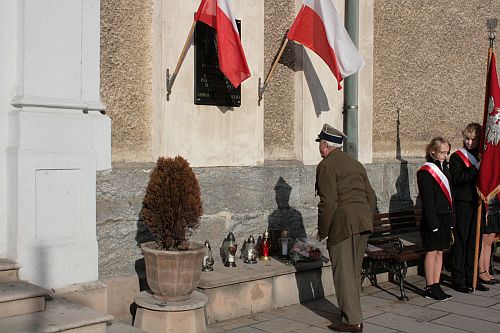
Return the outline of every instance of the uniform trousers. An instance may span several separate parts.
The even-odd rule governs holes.
[[[455,204],[456,221],[454,231],[455,240],[452,250],[452,268],[453,266],[452,276],[455,283],[459,285],[471,285],[473,277],[474,256],[475,248],[477,207],[475,207],[476,203],[468,202],[463,202],[457,201]]]
[[[362,262],[368,240],[369,234],[355,234],[337,244],[328,247],[330,258],[332,265],[333,279],[338,306],[342,317],[348,324],[355,325],[362,323],[362,312],[360,298],[361,283],[360,282]]]

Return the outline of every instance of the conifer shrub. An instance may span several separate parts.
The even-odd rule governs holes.
[[[155,237],[158,248],[163,250],[176,249],[180,250],[189,248],[187,240],[191,232],[199,227],[202,211],[201,190],[195,174],[186,159],[180,156],[174,158],[166,157],[160,157],[157,161],[156,165],[150,176],[143,203],[141,214],[144,222]]]

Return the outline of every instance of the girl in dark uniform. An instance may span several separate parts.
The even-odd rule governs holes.
[[[476,188],[476,180],[479,170],[479,141],[481,134],[481,125],[477,123],[469,123],[462,132],[463,138],[463,147],[459,149],[451,155],[449,167],[451,173],[453,198],[456,220],[454,231],[455,240],[452,252],[452,276],[454,284],[454,288],[459,292],[468,293],[472,292],[472,287],[474,264],[474,259],[476,232],[476,225],[478,201],[478,196]],[[478,282],[476,289],[482,291],[489,290]]]
[[[452,203],[450,183],[451,176],[447,164],[446,159],[450,152],[450,145],[449,141],[441,137],[435,137],[428,145],[426,149],[426,158],[427,162],[421,167],[417,173],[417,180],[422,206],[422,218],[420,229],[423,247],[427,250],[424,263],[426,284],[424,297],[442,301],[453,297],[445,293],[440,286],[440,277],[442,269],[443,257],[443,250],[450,248],[452,221]]]

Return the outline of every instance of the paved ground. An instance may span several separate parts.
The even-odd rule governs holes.
[[[445,291],[453,295],[453,299],[442,302],[426,299],[421,294],[421,290],[425,283],[423,278],[419,276],[408,277],[408,289],[407,296],[411,299],[407,302],[399,302],[395,296],[399,294],[399,289],[395,284],[388,282],[380,284],[379,288],[371,287],[365,288],[362,294],[362,301],[365,333],[390,332],[413,332],[417,333],[446,332],[500,332],[500,285],[491,286],[490,290],[486,292],[477,291],[472,294],[462,294],[445,287]],[[208,327],[208,333],[261,333],[265,332],[276,333],[298,332],[317,333],[333,332],[326,327],[332,322],[338,321],[338,310],[336,303],[335,295],[323,299],[317,300],[255,315],[213,324]]]

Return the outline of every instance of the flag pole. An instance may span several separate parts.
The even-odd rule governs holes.
[[[171,93],[172,87],[174,83],[181,66],[185,58],[195,29],[196,24],[195,20],[192,25],[189,33],[185,42],[183,49],[179,58],[173,74],[171,75],[169,74],[169,70],[167,67],[166,74],[166,79],[167,97],[167,101],[169,101],[169,97]]]
[[[478,273],[479,248],[480,244],[480,237],[482,214],[482,205],[483,199],[482,195],[479,195],[478,204],[476,223],[476,235],[474,257],[474,263],[473,276],[472,287],[475,291],[477,285]],[[489,44],[487,62],[487,78],[485,96],[485,109],[487,106],[488,93],[489,85],[489,70],[491,58],[492,55],[495,37],[495,31],[497,24],[497,18],[491,18],[487,20],[487,25],[489,33]],[[484,128],[480,138],[481,146],[484,141]]]
[[[474,258],[474,262],[473,277],[472,286],[473,290],[475,290],[477,285],[477,281],[478,275],[477,277],[478,267],[480,238],[482,210],[482,199],[483,198],[479,197],[478,202],[477,214],[476,223],[476,230]]]
[[[263,95],[266,89],[268,84],[271,79],[277,65],[282,56],[283,53],[289,41],[287,37],[288,33],[288,30],[287,30],[282,40],[282,46],[273,62],[273,63],[267,75],[263,84],[261,82],[261,78],[259,78],[258,97],[258,104],[260,107],[260,103],[263,97]]]

